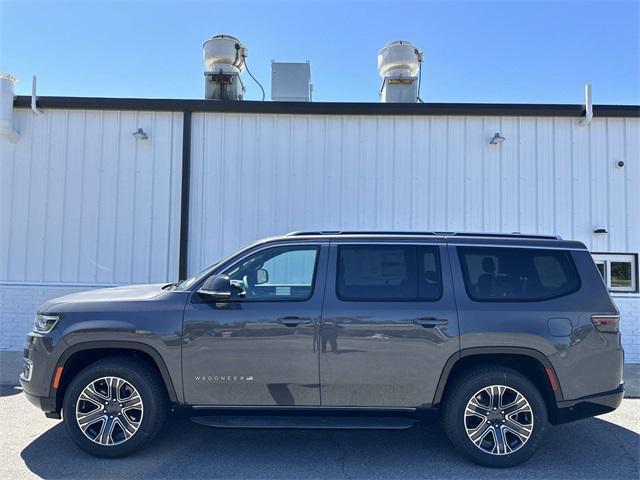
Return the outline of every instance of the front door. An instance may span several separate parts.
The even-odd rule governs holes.
[[[194,291],[185,309],[183,332],[183,380],[186,403],[194,405],[292,406],[297,405],[320,406],[318,334],[328,250],[327,245],[289,244],[282,246],[259,247],[219,273],[229,275],[234,290],[229,302],[209,301]]]
[[[415,407],[431,404],[445,361],[459,349],[458,322],[446,244],[434,240],[431,244],[345,243],[332,244],[330,256],[320,341],[322,406],[391,407]]]

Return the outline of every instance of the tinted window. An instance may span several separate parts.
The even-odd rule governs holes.
[[[466,289],[471,298],[480,301],[519,301],[548,299],[568,294],[578,290],[580,286],[580,280],[574,264],[568,252],[557,250],[514,248],[470,247],[459,247],[458,250],[463,272]]]
[[[340,246],[338,250],[337,296],[343,300],[360,301],[433,301],[441,297],[442,286],[437,246],[381,245],[354,245],[352,246]]]
[[[311,246],[294,246],[292,247],[276,247],[260,251],[242,260],[227,271],[234,289],[234,298],[248,300],[304,300],[311,296],[318,252],[318,248]]]

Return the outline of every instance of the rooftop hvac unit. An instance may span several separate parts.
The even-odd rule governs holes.
[[[271,99],[275,101],[288,101],[309,102],[311,99],[310,66],[309,62],[278,62],[272,61],[272,70]]]
[[[237,38],[227,35],[216,35],[203,44],[203,53],[205,85],[205,99],[224,100],[242,100],[244,92],[244,87],[240,79],[240,75],[245,68],[245,59],[249,51]]]
[[[389,43],[378,51],[378,71],[383,80],[380,92],[381,102],[392,103],[415,103],[419,101],[419,76],[423,57],[423,53],[408,41],[395,41]]]

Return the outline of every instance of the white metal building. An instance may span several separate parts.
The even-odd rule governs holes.
[[[268,235],[303,229],[335,230],[339,229],[515,232],[555,234],[584,242],[597,258],[621,313],[621,326],[627,361],[640,363],[640,295],[638,291],[638,255],[640,251],[640,106],[594,106],[594,119],[583,125],[584,107],[577,105],[305,103],[41,97],[37,100],[40,113],[31,111],[29,97],[15,97],[13,120],[19,137],[16,143],[0,140],[0,350],[20,352],[37,306],[48,298],[84,289],[121,284],[171,281],[198,270],[251,241]],[[497,131],[504,140],[500,145],[489,142]]]

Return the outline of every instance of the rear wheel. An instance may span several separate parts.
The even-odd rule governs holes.
[[[546,406],[541,394],[533,383],[515,370],[499,366],[487,366],[467,371],[457,378],[448,393],[445,401],[443,418],[445,430],[452,443],[471,460],[482,465],[493,467],[508,467],[524,462],[533,455],[541,440],[547,425],[547,415]]]
[[[148,444],[161,429],[168,408],[165,390],[155,370],[144,361],[135,362],[129,358],[115,357],[99,361],[88,366],[75,377],[66,391],[63,404],[63,417],[65,426],[70,436],[79,447],[91,454],[102,457],[118,457],[130,454]]]

